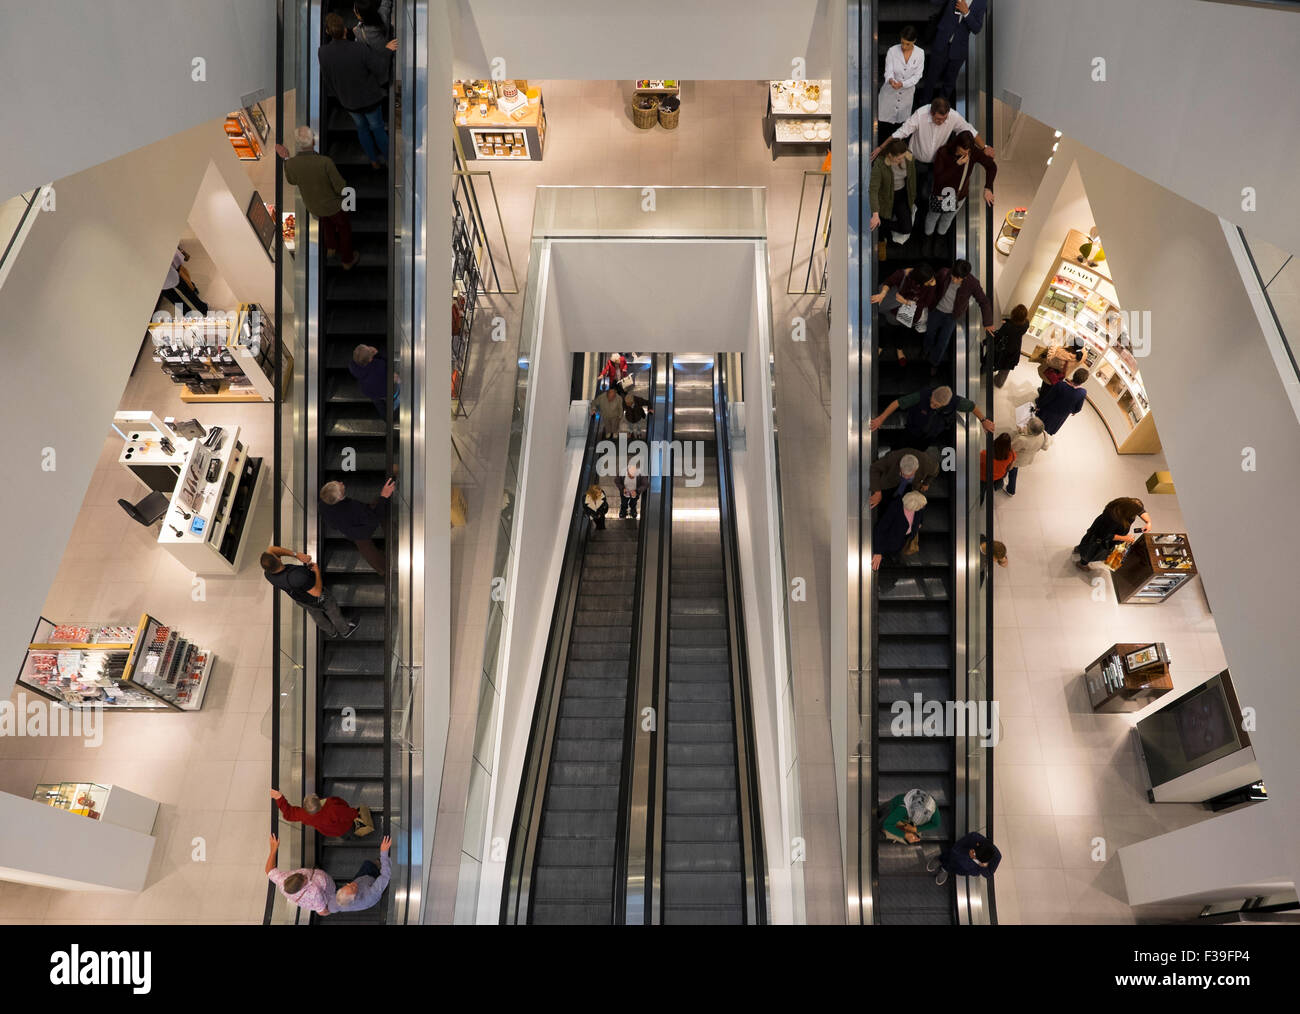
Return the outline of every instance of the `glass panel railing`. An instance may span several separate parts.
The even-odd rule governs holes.
[[[1294,255],[1258,238],[1251,238],[1239,227],[1223,221],[1224,229],[1253,302],[1276,366],[1296,415],[1300,420],[1300,262]],[[1240,249],[1235,248],[1234,240],[1239,241]]]
[[[18,195],[0,204],[0,285],[2,285],[17,253],[42,207],[48,185]]]
[[[986,449],[992,458],[991,439],[972,412],[958,428],[956,451],[963,482],[958,494],[957,615],[956,695],[966,717],[965,729],[959,727],[956,751],[956,837],[974,831],[993,839],[992,743],[996,738],[996,727],[987,739],[983,732],[996,722],[992,674],[992,572],[993,502],[991,483],[981,480],[980,454]],[[964,330],[964,342],[957,342],[956,395],[970,399],[989,419],[993,418],[992,359],[982,355],[986,334],[981,310],[972,302]],[[986,18],[983,31],[971,49],[958,94],[960,111],[984,139],[992,138],[991,60],[992,18]],[[968,260],[991,300],[993,284],[993,245],[992,210],[981,198],[983,187],[971,186],[971,195],[958,218],[958,256]],[[961,924],[986,924],[996,921],[991,882],[984,878],[957,878],[957,918]]]

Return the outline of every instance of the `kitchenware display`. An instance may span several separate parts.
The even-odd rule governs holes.
[[[818,133],[816,126],[809,124],[803,127],[803,136],[805,139],[812,140],[816,138]]]
[[[817,138],[820,140],[829,140],[831,136],[831,129],[829,125],[823,125],[817,129]]]

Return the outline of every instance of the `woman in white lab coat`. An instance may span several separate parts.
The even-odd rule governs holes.
[[[884,81],[878,99],[879,142],[883,143],[911,114],[915,89],[923,76],[925,55],[916,42],[916,29],[909,25],[903,28],[900,34],[900,43],[891,47],[887,52],[884,70]]]

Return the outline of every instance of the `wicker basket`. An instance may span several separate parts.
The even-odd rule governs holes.
[[[658,99],[654,96],[637,96],[632,102],[632,113],[635,126],[641,129],[651,129],[657,121]]]
[[[680,103],[674,108],[668,109],[661,105],[658,109],[658,122],[666,129],[674,129],[678,126],[678,122],[680,113]]]

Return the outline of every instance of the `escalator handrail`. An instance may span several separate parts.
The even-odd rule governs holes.
[[[615,855],[614,924],[644,924],[649,910],[649,874],[654,858],[649,831],[656,781],[653,762],[654,734],[642,737],[640,727],[643,708],[654,708],[658,651],[665,642],[662,623],[666,620],[659,608],[659,589],[665,578],[664,557],[667,541],[663,524],[670,512],[664,510],[665,486],[671,486],[671,473],[659,476],[661,489],[656,493],[652,484],[641,506],[632,632],[629,654],[629,675]],[[655,353],[651,358],[648,400],[654,406],[662,387],[666,404],[648,418],[645,437],[650,447],[661,437],[665,421],[671,418],[671,389],[662,367],[663,357]],[[643,665],[643,655],[648,655],[649,663]]]
[[[718,465],[719,524],[727,599],[727,629],[730,642],[729,663],[731,674],[737,770],[739,822],[745,883],[745,922],[753,926],[767,923],[767,875],[763,843],[763,830],[744,612],[743,580],[739,556],[739,541],[729,436],[729,421],[725,371],[715,364],[714,402],[716,453]]]
[[[673,441],[675,418],[675,369],[672,354],[664,357],[664,417],[661,423],[661,433],[668,450],[661,462],[663,473],[659,503],[659,579],[656,591],[656,626],[657,634],[649,699],[657,718],[650,742],[646,836],[645,924],[662,925],[663,868],[667,746],[666,732],[671,591],[673,483],[675,468]]]
[[[589,423],[547,641],[507,855],[500,919],[503,924],[528,923],[531,910],[531,885],[549,777],[550,757],[558,716],[563,670],[567,658],[589,527],[583,509],[586,485],[594,460],[597,425],[594,415]]]

